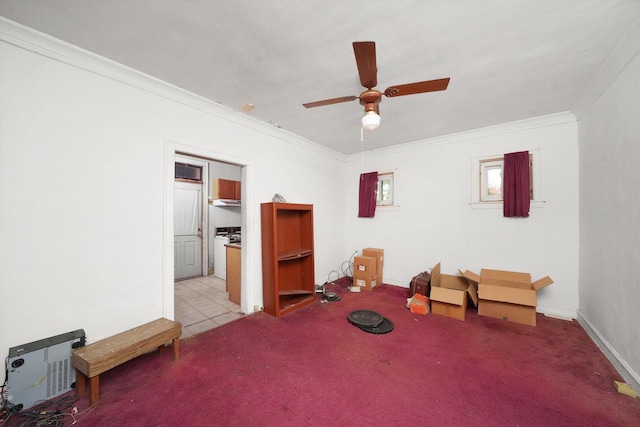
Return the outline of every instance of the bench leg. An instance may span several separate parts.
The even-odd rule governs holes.
[[[93,406],[97,404],[99,400],[99,375],[90,378],[90,406]]]
[[[179,358],[179,337],[173,339],[173,348],[174,352],[173,359],[174,362],[178,360]]]
[[[85,394],[87,385],[87,378],[83,373],[76,369],[76,392],[77,396],[82,396]]]

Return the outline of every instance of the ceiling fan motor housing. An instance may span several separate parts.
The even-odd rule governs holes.
[[[378,104],[381,100],[382,93],[378,91],[373,89],[369,90],[365,91],[361,94],[359,98],[360,102],[361,105],[365,106],[368,104]]]
[[[360,95],[359,100],[360,104],[365,107],[365,113],[370,112],[368,111],[373,111],[379,114],[379,109],[378,104],[380,103],[382,94],[376,90],[371,89],[364,92]]]

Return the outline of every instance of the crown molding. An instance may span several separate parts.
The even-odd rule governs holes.
[[[577,122],[575,117],[571,112],[563,112],[533,118],[480,128],[462,132],[416,141],[361,153],[356,153],[349,156],[349,161],[355,161],[360,159],[393,154],[427,148],[433,146],[449,144],[481,139],[503,134],[513,133]]]
[[[42,56],[133,87],[200,111],[237,125],[341,161],[346,163],[346,156],[339,152],[314,142],[288,131],[262,121],[226,106],[193,93],[114,61],[32,29],[0,16],[0,41]]]

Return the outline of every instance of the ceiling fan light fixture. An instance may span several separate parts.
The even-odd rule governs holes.
[[[380,124],[381,119],[379,115],[374,111],[367,111],[361,119],[362,127],[367,130],[374,130],[378,128]]]

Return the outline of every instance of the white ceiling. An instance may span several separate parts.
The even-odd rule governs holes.
[[[308,109],[301,104],[341,96],[358,95],[365,89],[360,85],[352,47],[352,41],[376,41],[379,91],[394,85],[448,77],[452,78],[447,91],[383,99],[380,105],[382,124],[376,131],[364,131],[364,150],[369,150],[502,123],[571,110],[618,43],[640,17],[640,0],[395,0],[252,0],[0,0],[0,15],[4,17],[133,68],[239,111],[247,104],[256,104],[250,115],[348,155],[361,150],[360,121],[364,108],[356,101]]]

